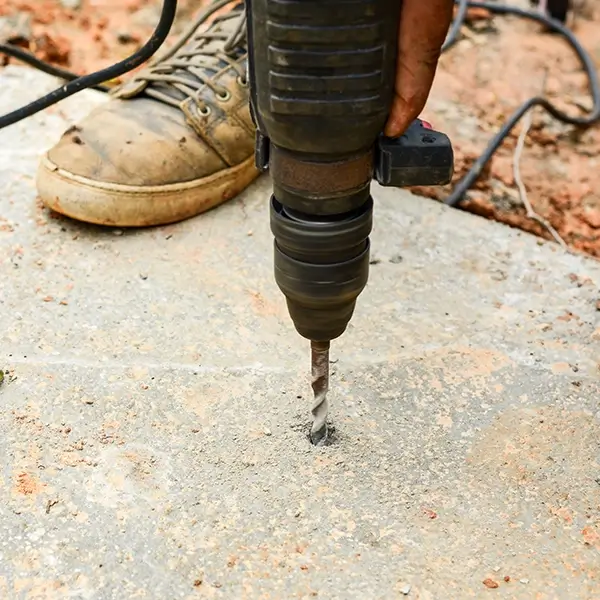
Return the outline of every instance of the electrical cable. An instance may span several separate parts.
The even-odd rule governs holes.
[[[141,65],[154,55],[166,40],[174,22],[177,5],[177,0],[163,0],[163,4],[159,22],[149,40],[137,51],[129,57],[111,66],[88,75],[77,77],[65,85],[22,107],[0,117],[0,129],[6,127],[33,115],[50,106],[84,89],[99,85],[112,79],[119,77]]]
[[[80,78],[80,76],[68,70],[53,65],[39,59],[32,53],[16,45],[8,43],[0,43],[0,52],[6,55],[17,59],[45,73],[66,81],[72,81]],[[94,85],[90,88],[104,92],[109,92],[111,88],[103,85]]]
[[[456,183],[452,192],[444,201],[449,206],[458,207],[469,189],[476,181],[491,158],[518,123],[528,111],[537,106],[542,107],[554,118],[564,123],[582,127],[589,127],[600,120],[600,85],[593,61],[574,34],[560,21],[540,12],[530,11],[513,6],[480,1],[457,0],[458,9],[441,52],[446,52],[457,42],[469,8],[482,8],[494,14],[512,15],[535,21],[563,37],[575,52],[588,78],[590,91],[593,103],[591,112],[584,116],[571,116],[560,110],[544,97],[538,96],[529,99],[512,114],[489,143],[487,147],[465,176]],[[0,118],[0,129],[30,116],[82,90],[90,87],[105,92],[111,89],[101,83],[120,76],[132,70],[153,56],[165,40],[172,26],[175,15],[177,0],[164,0],[160,20],[152,36],[144,46],[130,57],[110,67],[86,76],[79,76],[69,71],[46,63],[25,50],[10,44],[0,44],[0,51],[49,74],[70,81],[66,85],[31,103]]]
[[[472,7],[485,9],[493,13],[518,16],[538,22],[565,38],[578,57],[588,78],[590,91],[593,103],[591,112],[584,116],[570,116],[553,105],[549,100],[540,96],[532,97],[524,103],[509,117],[465,176],[456,183],[452,192],[443,202],[449,206],[458,207],[467,192],[476,181],[486,165],[513,129],[528,111],[537,106],[542,107],[554,118],[564,123],[581,127],[589,127],[600,120],[600,85],[593,60],[573,33],[561,22],[538,12],[528,11],[517,7],[486,2],[473,2],[465,0],[459,0],[458,14],[445,43],[443,50],[448,49],[456,42],[460,28],[459,16],[464,20],[467,8]]]
[[[458,41],[460,30],[465,21],[469,5],[468,0],[455,0],[455,2],[458,6],[457,12],[451,25],[440,53],[444,53]]]

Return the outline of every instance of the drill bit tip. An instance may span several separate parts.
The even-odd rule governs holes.
[[[327,443],[329,434],[327,425],[325,424],[320,430],[315,432],[311,430],[310,437],[311,444],[315,446],[325,446]]]
[[[328,439],[328,429],[327,424],[328,408],[328,401],[327,396],[329,385],[329,356],[330,342],[321,342],[311,341],[311,357],[312,387],[314,395],[314,402],[312,410],[313,422],[311,429],[310,436],[311,443],[316,446],[320,446],[325,445]]]

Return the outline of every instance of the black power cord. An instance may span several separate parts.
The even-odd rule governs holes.
[[[479,177],[485,166],[513,129],[528,111],[537,106],[542,107],[558,121],[580,127],[589,127],[600,120],[600,86],[593,61],[576,37],[561,21],[541,13],[501,4],[464,0],[457,0],[458,11],[441,52],[451,49],[458,39],[461,27],[464,23],[468,8],[482,8],[496,14],[517,16],[538,22],[564,38],[575,52],[587,74],[593,105],[592,109],[586,116],[571,116],[560,110],[544,97],[533,97],[517,109],[500,129],[466,175],[457,182],[452,193],[444,200],[447,205],[458,207],[466,193]],[[110,91],[102,83],[129,72],[153,56],[165,40],[172,26],[178,0],[164,0],[159,24],[148,42],[130,57],[106,69],[81,77],[67,70],[52,66],[19,47],[8,44],[0,44],[0,51],[47,73],[69,81],[66,85],[35,101],[0,118],[0,129],[24,119],[82,90],[90,87],[103,91]]]
[[[13,124],[33,115],[50,106],[71,96],[84,89],[100,85],[104,82],[119,77],[141,65],[154,55],[164,42],[168,35],[174,22],[177,5],[177,0],[164,0],[158,25],[149,39],[140,49],[129,57],[109,67],[85,76],[79,77],[61,69],[46,64],[31,56],[24,58],[28,53],[20,53],[19,58],[48,73],[51,68],[55,74],[60,73],[59,77],[70,79],[69,83],[30,103],[18,109],[0,117],[0,129]],[[9,46],[11,55],[16,56],[15,46]]]
[[[35,68],[52,76],[68,81],[73,81],[81,77],[68,70],[50,64],[39,59],[33,54],[16,45],[8,43],[0,43],[0,52],[6,55],[17,59]],[[90,89],[95,89],[99,91],[110,92],[110,87],[102,85],[92,85]]]
[[[539,105],[556,119],[564,123],[581,127],[588,127],[600,121],[600,86],[594,63],[590,56],[572,32],[560,21],[547,16],[538,12],[529,11],[516,7],[487,2],[470,2],[466,0],[458,0],[459,7],[457,16],[442,50],[448,50],[456,41],[468,7],[483,8],[493,13],[518,16],[536,21],[564,38],[575,52],[581,63],[587,76],[593,104],[592,110],[584,116],[570,116],[556,107],[546,98],[538,96],[529,99],[514,112],[491,140],[487,147],[465,176],[456,183],[452,192],[444,201],[449,206],[458,207],[467,192],[480,176],[482,171],[491,158],[513,129],[528,111]]]

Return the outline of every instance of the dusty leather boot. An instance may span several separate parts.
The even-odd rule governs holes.
[[[127,227],[149,226],[176,222],[204,212],[236,196],[259,175],[253,163],[254,129],[248,108],[247,51],[243,5],[237,5],[231,12],[218,16],[208,28],[202,26],[210,16],[227,3],[219,1],[214,3],[192,24],[174,47],[148,67],[113,92],[114,97],[90,113],[82,122],[66,131],[58,143],[42,158],[37,177],[38,193],[44,204],[54,211],[79,220],[96,224]]]

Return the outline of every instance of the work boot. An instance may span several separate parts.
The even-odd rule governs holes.
[[[45,205],[56,212],[89,223],[125,227],[151,226],[176,222],[204,212],[236,196],[258,176],[254,163],[254,128],[248,107],[247,48],[243,5],[238,5],[226,14],[217,16],[209,27],[202,27],[211,15],[228,3],[220,0],[211,5],[191,26],[171,50],[114,91],[113,98],[90,113],[82,122],[66,131],[58,143],[42,158],[37,178],[39,196]]]

